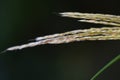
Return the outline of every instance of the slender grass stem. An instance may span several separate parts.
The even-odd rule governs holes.
[[[120,54],[117,56],[109,62],[102,68],[89,80],[96,80],[97,77],[102,73],[109,67],[119,60],[120,60]]]

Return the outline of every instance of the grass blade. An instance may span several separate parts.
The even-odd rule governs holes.
[[[102,68],[89,80],[96,80],[97,77],[101,74],[108,68],[113,64],[119,60],[120,60],[120,54],[117,56],[109,62]]]

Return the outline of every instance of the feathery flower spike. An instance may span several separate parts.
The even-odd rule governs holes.
[[[21,49],[25,48],[32,47],[40,45],[49,44],[56,44],[67,43],[77,41],[93,40],[120,40],[120,16],[113,15],[103,14],[98,14],[86,13],[70,12],[64,12],[59,14],[63,17],[68,17],[81,19],[78,21],[85,22],[94,23],[108,25],[115,26],[113,27],[106,27],[98,28],[94,28],[79,30],[75,30],[62,33],[52,34],[54,35],[49,35],[41,37],[39,37],[35,38],[35,42],[31,42],[26,44],[23,44],[18,46],[14,46],[6,49],[5,51],[21,50]]]

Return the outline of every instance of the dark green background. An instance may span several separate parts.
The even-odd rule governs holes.
[[[38,46],[33,48],[29,48],[18,51],[7,52],[3,54],[0,55],[0,80],[88,80],[104,65],[110,60],[118,54],[120,53],[120,41],[85,41],[83,42],[75,42],[67,44],[53,45],[46,45]],[[112,14],[120,15],[120,4],[119,0],[62,0],[9,0],[0,0],[0,51],[12,46],[30,42],[27,40],[33,39],[36,37],[51,34],[73,30],[78,29],[84,29],[92,27],[101,27],[105,25],[97,25],[77,22],[76,19],[67,18],[63,18],[58,15],[59,12],[67,12],[71,11],[78,12],[101,13]],[[119,73],[120,75],[120,63],[118,62],[108,69],[100,76],[99,76],[97,80],[120,80]]]

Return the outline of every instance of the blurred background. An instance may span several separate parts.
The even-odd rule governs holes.
[[[6,52],[6,53],[0,55],[0,80],[88,80],[101,68],[109,61],[120,53],[120,41],[115,40],[117,41],[93,41],[73,42],[68,44],[50,45],[44,45],[31,48],[24,49],[19,51]],[[120,5],[119,0],[0,0],[0,51],[2,51],[7,48],[12,46],[30,42],[29,40],[39,36],[42,36],[50,34],[59,33],[72,30],[81,29],[87,29],[91,27],[103,27],[104,25],[93,24],[87,23],[83,23],[77,22],[77,20],[76,19],[66,18],[61,17],[57,14],[60,12],[71,12],[96,13],[100,13],[109,14],[120,15]],[[113,65],[97,78],[97,80],[120,80],[119,73],[120,75],[120,62],[118,62]]]

